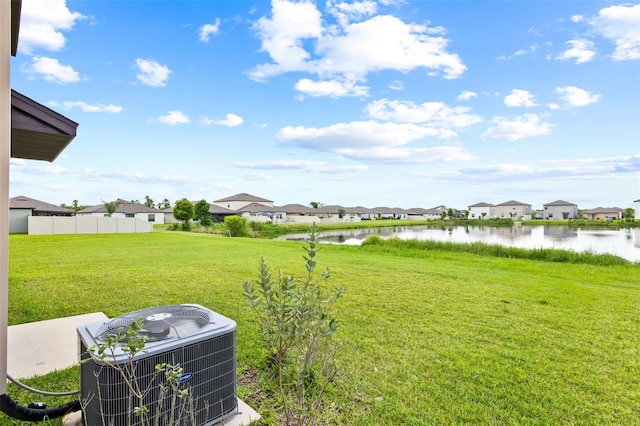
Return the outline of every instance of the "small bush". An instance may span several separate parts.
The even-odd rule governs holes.
[[[235,215],[231,216],[225,216],[224,223],[228,231],[228,235],[232,237],[245,237],[249,236],[249,229],[247,221],[245,218],[238,216]]]
[[[260,321],[262,341],[267,354],[265,365],[276,381],[283,407],[286,425],[302,425],[315,424],[320,414],[323,396],[327,387],[333,380],[338,371],[335,362],[335,347],[332,341],[332,336],[338,329],[338,324],[330,315],[332,306],[345,289],[340,287],[327,294],[321,288],[320,283],[314,278],[319,248],[317,237],[317,227],[313,224],[307,242],[305,260],[306,275],[299,279],[279,273],[274,279],[264,258],[260,258],[258,281],[245,280],[243,284],[244,296]],[[323,280],[328,280],[330,273],[328,268],[320,274]]]

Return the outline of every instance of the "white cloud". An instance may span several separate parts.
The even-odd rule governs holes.
[[[459,94],[457,99],[460,101],[467,101],[475,97],[478,97],[478,94],[472,91],[464,90]]]
[[[406,147],[408,143],[417,141],[429,137],[450,137],[456,134],[447,129],[440,129],[417,125],[412,123],[381,123],[374,121],[361,121],[357,122],[341,123],[321,128],[291,127],[282,128],[276,136],[279,143],[318,151],[338,154],[343,158],[361,161],[369,161],[387,163],[417,163],[451,161],[465,161],[475,158],[458,146],[422,147]]]
[[[536,44],[532,44],[526,49],[521,49],[515,52],[514,51],[514,56],[519,56],[534,52],[538,50],[539,46]]]
[[[377,10],[377,3],[369,0],[361,1],[356,1],[352,3],[340,2],[336,2],[329,0],[327,4],[330,13],[335,16],[339,23],[344,26],[353,20],[358,20],[375,14]]]
[[[272,176],[267,174],[268,173],[251,173],[243,175],[241,177],[246,180],[257,181],[267,181],[272,180]]]
[[[596,53],[593,42],[589,40],[580,39],[570,40],[565,43],[571,47],[564,52],[556,56],[556,59],[565,61],[575,59],[575,63],[579,64],[591,61],[594,57]]]
[[[242,168],[276,170],[301,170],[310,172],[325,173],[349,173],[367,170],[369,166],[363,165],[335,166],[323,161],[298,160],[286,159],[281,160],[263,161],[232,161],[231,164],[236,167]]]
[[[217,18],[214,24],[206,24],[199,28],[199,40],[208,44],[209,40],[209,36],[212,34],[218,34],[220,25],[220,20],[221,19]]]
[[[466,182],[471,181],[503,181],[507,179],[512,180],[530,180],[533,176],[537,179],[555,179],[562,178],[585,179],[601,179],[603,175],[623,175],[640,171],[640,154],[635,156],[578,159],[551,161],[543,161],[530,164],[499,164],[460,169],[453,175],[451,179],[459,179]]]
[[[542,122],[539,116],[535,114],[525,114],[510,120],[504,117],[497,117],[493,119],[493,126],[489,128],[486,132],[481,135],[481,139],[506,139],[510,141],[515,141],[523,138],[530,137],[540,136],[549,134],[552,125],[550,123]]]
[[[135,77],[144,84],[153,87],[164,87],[172,71],[168,67],[161,65],[156,61],[137,58],[136,61],[136,65],[138,72]]]
[[[161,123],[170,125],[183,124],[189,123],[190,119],[184,114],[180,111],[170,111],[164,116],[157,117],[157,121]]]
[[[582,15],[574,15],[570,17],[570,20],[574,23],[578,23],[584,21],[584,16]]]
[[[536,97],[529,92],[525,90],[517,89],[513,89],[511,93],[504,98],[504,104],[509,107],[533,107],[537,106],[534,99]]]
[[[83,101],[65,101],[61,103],[55,102],[50,102],[49,105],[53,107],[59,107],[64,110],[68,110],[76,107],[80,108],[83,112],[92,113],[99,112],[114,113],[118,113],[123,110],[123,106],[118,106],[111,104],[107,105],[101,104],[95,104],[91,105]]]
[[[456,146],[442,146],[440,147],[420,148],[376,147],[365,149],[342,149],[341,154],[345,157],[353,160],[370,161],[397,164],[401,163],[410,164],[441,162],[468,161],[476,158],[461,148]]]
[[[313,3],[307,2],[293,3],[289,1],[275,0],[272,3],[272,19],[262,17],[254,24],[254,28],[258,33],[262,43],[261,50],[269,54],[274,63],[260,65],[249,75],[256,80],[263,80],[274,75],[289,71],[311,70],[311,66],[305,62],[310,56],[303,46],[304,39],[319,38],[322,34],[321,15]]]
[[[224,126],[229,127],[235,127],[239,126],[243,124],[244,120],[243,118],[237,115],[232,113],[228,113],[223,120],[219,120],[215,121],[215,124]]]
[[[452,132],[444,130],[422,126],[410,123],[381,123],[374,121],[357,121],[346,123],[338,123],[330,126],[319,128],[299,126],[295,127],[290,126],[282,128],[276,135],[277,139],[282,143],[320,151],[340,153],[353,148],[362,149],[374,147],[399,146],[428,137],[450,137]]]
[[[225,126],[230,127],[236,127],[244,123],[244,119],[236,114],[230,113],[226,115],[225,119],[215,119],[207,117],[201,117],[199,121],[203,125],[209,125],[213,124]]]
[[[583,89],[573,86],[568,86],[566,87],[559,87],[555,89],[555,93],[557,93],[564,102],[570,106],[584,106],[598,102],[601,96],[593,94]]]
[[[444,30],[440,27],[430,27],[426,25],[408,24],[393,16],[379,15],[360,22],[350,22],[355,19],[363,19],[372,13],[374,5],[370,2],[342,3],[331,3],[333,12],[339,11],[344,19],[338,19],[338,25],[323,27],[323,17],[313,2],[305,1],[296,3],[285,0],[273,0],[272,5],[272,14],[270,18],[264,17],[259,19],[254,26],[262,42],[262,50],[270,55],[272,62],[256,66],[249,74],[252,79],[259,81],[287,72],[306,72],[318,76],[320,83],[332,81],[345,82],[360,83],[364,82],[368,73],[383,70],[406,72],[420,68],[425,68],[448,79],[459,77],[466,71],[466,67],[458,55],[447,52],[448,40],[442,37]],[[324,86],[314,85],[310,79],[305,79],[297,86],[317,96],[325,93],[329,96],[339,96],[341,90],[329,90]],[[351,96],[354,92],[346,90],[344,96]]]
[[[59,51],[65,46],[66,40],[61,31],[68,31],[75,25],[76,21],[86,18],[78,12],[72,12],[67,8],[65,0],[29,0],[22,2],[20,24],[20,35],[19,48],[22,53],[31,54],[36,48],[42,48],[51,51]]]
[[[446,128],[459,128],[471,126],[481,122],[482,120],[479,116],[470,114],[471,107],[450,107],[442,102],[426,102],[419,105],[409,101],[396,101],[383,99],[369,103],[365,109],[370,117],[381,120],[408,123],[413,123],[426,124],[437,127]]]
[[[602,36],[612,41],[616,45],[612,58],[619,61],[628,60],[636,60],[640,59],[640,4],[621,4],[623,5],[612,6],[601,9],[596,17],[592,18],[589,22],[595,31]]]
[[[400,91],[404,89],[404,84],[403,82],[399,80],[395,80],[388,85],[389,89],[397,91]]]
[[[56,59],[52,58],[34,56],[30,65],[23,64],[21,68],[22,72],[39,75],[46,80],[56,83],[61,84],[75,83],[80,81],[79,73],[74,70],[71,66],[63,65]]]
[[[467,70],[457,54],[451,54],[446,51],[448,41],[440,36],[431,35],[442,30],[427,27],[426,25],[408,24],[393,16],[383,15],[374,17],[364,22],[350,24],[340,33],[331,33],[317,41],[317,50],[321,57],[318,62],[319,72],[331,72],[364,76],[370,72],[384,70],[393,70],[405,72],[419,68],[442,71],[445,78],[458,78]]]
[[[295,89],[304,94],[314,97],[326,96],[334,98],[348,96],[368,96],[369,87],[357,85],[357,82],[351,81],[326,80],[324,81],[314,81],[305,78],[298,81],[295,86]]]

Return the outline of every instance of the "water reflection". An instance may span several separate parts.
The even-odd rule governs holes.
[[[471,242],[480,241],[489,244],[500,244],[510,246],[526,248],[551,248],[614,254],[634,262],[640,262],[640,229],[599,230],[578,229],[559,226],[523,226],[503,227],[451,226],[432,227],[418,226],[398,226],[392,227],[322,232],[319,237],[321,241],[329,243],[358,245],[370,235],[377,235],[382,238],[397,237],[403,239],[412,239],[457,242]],[[307,234],[290,234],[279,238],[290,240],[305,240]]]

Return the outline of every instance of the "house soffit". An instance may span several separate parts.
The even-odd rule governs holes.
[[[36,160],[54,161],[66,147],[75,137],[78,124],[67,118],[21,94],[13,89],[11,95],[11,157]]]

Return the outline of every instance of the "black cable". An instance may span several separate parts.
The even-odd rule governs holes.
[[[5,394],[0,396],[0,410],[9,416],[16,419],[24,421],[35,422],[43,421],[60,417],[72,412],[81,410],[81,405],[79,400],[75,400],[60,406],[48,408],[31,408],[22,406],[13,401],[9,395]]]

